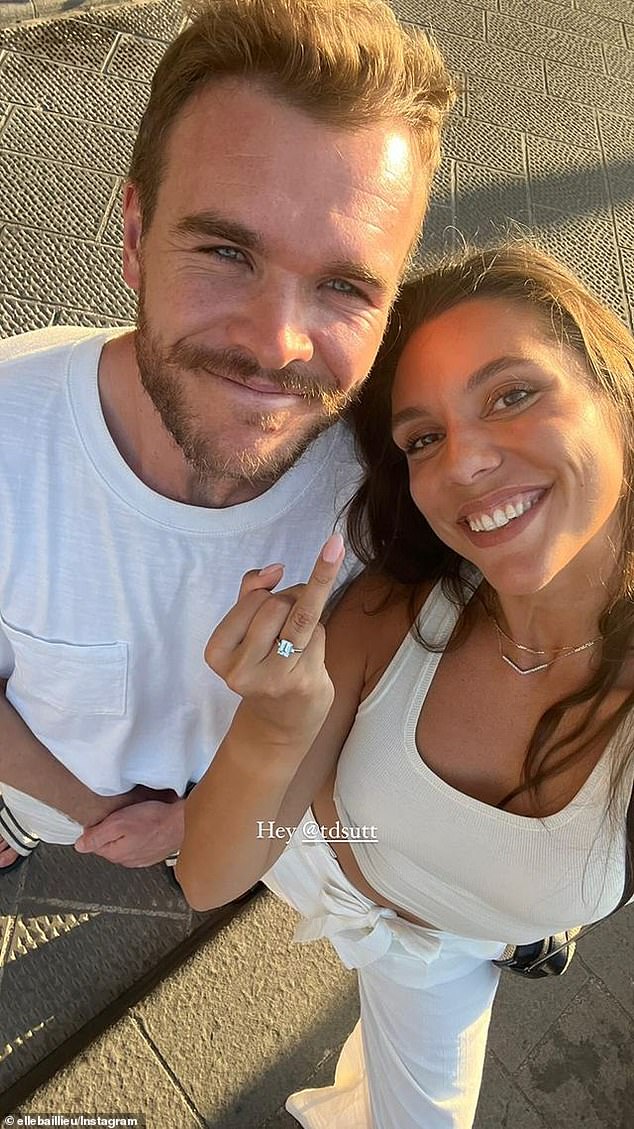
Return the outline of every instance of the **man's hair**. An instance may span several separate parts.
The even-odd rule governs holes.
[[[455,88],[438,47],[419,29],[401,27],[385,0],[207,0],[191,5],[192,21],[168,48],[154,75],[149,102],[142,119],[133,152],[129,176],[137,190],[145,228],[151,222],[164,169],[169,132],[182,107],[195,93],[213,82],[231,78],[251,82],[319,122],[344,129],[356,129],[386,121],[408,126],[423,169],[429,174],[422,196],[440,160],[440,134],[443,118],[455,99]]]

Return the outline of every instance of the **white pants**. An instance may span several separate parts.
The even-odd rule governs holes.
[[[320,834],[315,837],[315,820],[310,808],[281,856],[262,881],[304,916],[293,938],[301,942],[327,936],[347,968],[357,968],[360,997],[360,1019],[342,1049],[333,1086],[292,1093],[285,1108],[306,1129],[472,1129],[480,1086],[491,1010],[500,972],[491,962],[502,954],[504,943],[472,940],[410,924],[392,911],[369,900],[347,880],[331,848]]]
[[[24,793],[5,784],[0,783],[0,793],[9,810],[25,831],[48,843],[67,845],[74,844],[83,832],[83,826],[65,814]]]

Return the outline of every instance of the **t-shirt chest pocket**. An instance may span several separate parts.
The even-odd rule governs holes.
[[[8,681],[9,698],[18,709],[24,705],[24,717],[44,704],[67,715],[124,717],[126,710],[128,662],[128,645],[123,642],[79,644],[51,640],[30,634],[13,626],[0,617],[0,626],[7,638],[13,651],[15,667]]]

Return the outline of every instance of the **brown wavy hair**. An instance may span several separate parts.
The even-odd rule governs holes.
[[[265,90],[319,122],[346,129],[356,129],[386,121],[404,124],[410,129],[424,179],[421,185],[421,215],[431,180],[440,159],[440,131],[445,116],[455,100],[457,87],[447,70],[440,50],[421,29],[400,25],[385,0],[193,0],[187,5],[192,21],[168,47],[153,77],[149,101],[142,117],[131,160],[129,179],[137,188],[145,227],[149,228],[164,170],[170,128],[187,101],[206,85],[231,78],[257,83]]]
[[[610,408],[624,441],[625,477],[620,509],[621,541],[614,549],[617,581],[600,617],[601,645],[600,664],[583,686],[547,709],[538,722],[527,749],[519,786],[498,802],[502,809],[519,794],[528,791],[537,811],[540,785],[578,762],[597,740],[608,740],[634,706],[634,690],[611,716],[597,724],[598,708],[615,685],[631,649],[634,630],[634,339],[628,329],[565,266],[528,243],[515,242],[485,249],[470,250],[407,283],[402,290],[373,370],[351,409],[366,475],[349,508],[347,520],[351,544],[369,571],[412,587],[412,609],[415,605],[420,584],[440,580],[446,596],[460,609],[459,623],[451,645],[459,646],[471,629],[475,616],[473,567],[438,538],[411,499],[406,458],[391,440],[390,423],[392,382],[400,354],[413,331],[423,323],[473,297],[503,297],[539,311],[546,337],[575,350],[584,363],[590,385]],[[631,741],[613,761],[610,807],[633,754]],[[569,709],[585,705],[580,721],[566,737],[557,732]],[[486,603],[486,584],[476,591],[476,598]],[[439,648],[421,638],[429,650]]]

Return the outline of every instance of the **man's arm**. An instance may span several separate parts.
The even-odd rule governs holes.
[[[68,770],[33,734],[24,721],[6,698],[6,680],[0,680],[0,781],[17,789],[64,813],[84,826],[97,823],[117,808],[130,801],[132,797],[103,797],[94,793]]]
[[[5,694],[6,680],[0,680],[0,781],[64,813],[89,830],[85,831],[75,845],[79,851],[93,852],[113,862],[132,867],[147,866],[162,860],[180,846],[183,833],[183,802],[171,794],[175,802],[160,802],[157,797],[165,794],[140,786],[120,795],[101,796],[93,792],[76,777],[37,739],[17,712],[8,701]]]

